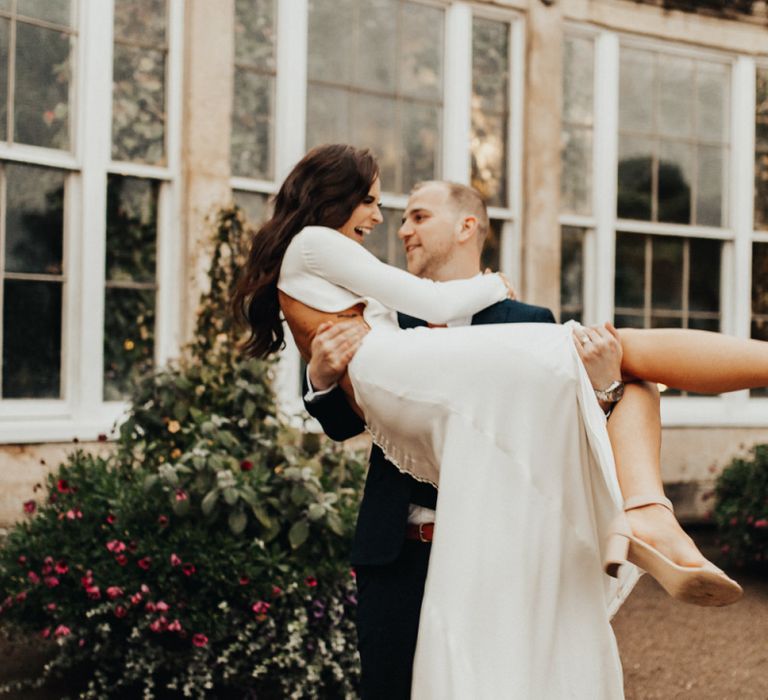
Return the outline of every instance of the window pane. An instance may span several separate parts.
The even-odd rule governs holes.
[[[653,142],[648,139],[621,136],[619,147],[618,184],[618,200],[617,215],[621,218],[644,220],[651,220],[652,175],[653,161]]]
[[[356,0],[309,0],[308,76],[310,80],[332,80],[339,83],[347,84],[352,81],[352,70],[354,63],[350,58],[350,37],[355,36],[355,8]]]
[[[768,243],[753,243],[752,264],[752,311],[753,315],[764,315],[768,316]]]
[[[372,148],[378,157],[382,187],[385,191],[404,191],[399,175],[402,160],[406,155],[400,150],[396,134],[396,100],[386,97],[360,94],[353,97],[354,112],[353,127],[353,143]]]
[[[231,159],[233,174],[240,176],[265,179],[271,179],[273,169],[272,158],[273,146],[272,121],[275,79],[270,76],[235,67],[234,86],[233,125],[231,136]]]
[[[592,212],[592,128],[582,128],[571,126],[563,134],[563,149],[561,183],[561,207],[564,212],[588,215]]]
[[[69,129],[70,53],[70,39],[66,34],[18,22],[15,27],[17,32],[14,117],[15,141],[31,145],[62,149],[68,149],[70,144]]]
[[[691,187],[693,167],[693,150],[690,144],[673,141],[662,141],[659,146],[658,189],[658,221],[686,224],[690,223],[691,197]]]
[[[561,291],[560,295],[561,317],[562,322],[573,319],[581,322],[583,313],[584,253],[584,230],[576,227],[563,226],[561,233],[561,270],[560,283]]]
[[[440,100],[442,95],[443,25],[443,13],[440,9],[412,3],[403,3],[401,19],[402,35],[400,42],[400,86],[403,94],[424,99]],[[389,13],[394,15],[390,8]]]
[[[401,132],[402,140],[401,152],[404,153],[402,191],[409,191],[416,182],[423,180],[433,179],[438,171],[438,157],[441,141],[439,128],[435,128],[440,124],[441,110],[437,105],[403,101],[401,110],[402,128]]]
[[[381,209],[384,220],[383,224],[376,227],[371,234],[365,240],[366,249],[383,261],[401,268],[406,269],[406,262],[404,246],[397,233],[400,227],[403,214],[403,210],[395,209]]]
[[[699,146],[698,153],[698,180],[696,210],[696,223],[703,225],[720,226],[725,224],[723,219],[724,179],[725,166],[723,148],[715,146]]]
[[[7,141],[7,118],[8,106],[7,99],[9,60],[9,21],[4,19],[0,18],[0,141]]]
[[[137,379],[152,368],[154,348],[155,302],[155,291],[143,289],[107,288],[105,296],[104,358],[104,400],[119,400],[127,397]]]
[[[153,164],[162,164],[165,159],[165,52],[115,44],[114,49],[112,152],[112,157],[117,160],[135,161]]]
[[[663,68],[658,74],[659,106],[658,129],[661,134],[667,136],[690,137],[693,131],[694,65],[692,60],[670,56],[663,56]]]
[[[326,143],[341,143],[348,139],[351,132],[350,121],[350,93],[343,89],[318,85],[309,85],[307,97],[307,113],[313,115],[312,119],[307,121],[307,131],[306,144],[308,149]]]
[[[730,105],[728,74],[728,68],[724,65],[709,63],[700,63],[697,70],[698,136],[705,139],[719,141],[727,141],[729,124],[728,112]]]
[[[275,0],[260,0],[256,3],[252,0],[237,0],[236,4],[235,27],[235,62],[244,64],[267,71],[275,71]]]
[[[652,293],[651,302],[654,310],[665,309],[682,311],[683,259],[683,254],[684,239],[679,239],[656,236],[652,240]]]
[[[111,175],[108,180],[107,201],[106,279],[110,281],[123,282],[128,281],[154,283],[156,276],[157,207],[159,184],[155,181]]]
[[[645,237],[640,235],[621,233],[617,235],[616,246],[615,304],[616,308],[644,308],[645,248]]]
[[[593,125],[594,81],[594,49],[593,40],[579,37],[567,37],[564,44],[563,67],[563,119],[568,122],[589,126]]]
[[[233,192],[235,204],[242,209],[248,225],[255,228],[264,223],[270,214],[269,195],[255,192],[239,191]]]
[[[359,0],[357,53],[352,63],[355,76],[354,83],[362,89],[386,92],[395,92],[397,83],[397,67],[398,47],[397,43],[398,11],[397,4],[389,0]],[[351,37],[347,36],[342,39],[342,46],[348,46]],[[334,80],[333,76],[325,75],[324,80]],[[345,60],[349,61],[348,48],[345,52]],[[338,10],[334,8],[334,15],[338,15]]]
[[[473,93],[472,99],[471,176],[472,186],[481,193],[489,205],[507,206],[507,164],[509,96],[509,24],[475,17],[473,21],[472,77]]]
[[[490,226],[482,251],[481,262],[482,269],[490,268],[492,270],[497,271],[501,269],[501,243],[505,221],[494,219],[489,220]]]
[[[69,26],[71,21],[71,0],[17,0],[17,11],[19,15],[32,18],[39,19],[65,26]]]
[[[64,173],[57,171],[33,166],[9,164],[6,167],[7,189],[5,269],[10,272],[33,273],[59,275],[62,271]]]
[[[33,282],[13,280],[6,280],[4,286],[2,398],[60,398],[61,390],[62,284],[57,282]]]
[[[689,295],[689,307],[691,311],[703,311],[720,312],[720,265],[722,250],[722,242],[718,240],[698,239],[690,239],[690,272]]]
[[[757,73],[756,86],[756,142],[755,165],[755,227],[759,229],[768,229],[768,69],[759,69]]]
[[[620,60],[620,78],[619,121],[620,129],[651,132],[653,125],[655,58],[651,52],[622,49]]]

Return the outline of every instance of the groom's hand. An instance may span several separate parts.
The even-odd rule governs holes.
[[[311,356],[308,366],[309,379],[314,391],[323,391],[331,387],[341,379],[367,332],[367,328],[361,322],[347,321],[335,323],[325,322],[319,326],[310,346]]]

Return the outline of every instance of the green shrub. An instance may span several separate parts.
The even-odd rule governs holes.
[[[354,624],[355,589],[347,558],[364,466],[360,459],[278,417],[269,379],[271,364],[238,358],[226,310],[243,227],[237,211],[220,214],[209,292],[201,307],[196,340],[180,362],[138,383],[113,456],[103,458],[76,451],[42,487],[40,501],[24,504],[30,517],[11,531],[0,552],[0,620],[8,630],[38,634],[50,641],[53,657],[40,678],[25,681],[26,686],[43,684],[49,677],[64,676],[83,697],[256,697],[260,699],[354,697],[359,682]]]
[[[745,459],[737,458],[725,469],[717,480],[713,516],[718,528],[722,552],[734,565],[764,568],[768,562],[768,445],[757,445],[752,449],[750,458]]]

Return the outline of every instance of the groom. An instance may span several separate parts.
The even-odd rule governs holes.
[[[391,464],[377,446],[372,447],[369,469],[355,535],[351,559],[357,573],[358,599],[357,629],[362,668],[362,700],[406,700],[410,697],[411,677],[421,604],[433,536],[437,490],[404,474]],[[408,272],[437,281],[469,278],[481,273],[481,251],[490,226],[484,202],[476,191],[464,185],[438,181],[417,184],[409,197],[399,234],[405,248]],[[304,403],[309,413],[320,422],[325,432],[334,440],[344,440],[363,432],[364,425],[336,384],[361,341],[360,323],[339,323],[318,332],[312,344],[312,356],[307,371],[308,385]],[[556,322],[550,310],[506,299],[452,325],[527,322]],[[399,321],[402,328],[426,325],[423,321],[400,314]]]

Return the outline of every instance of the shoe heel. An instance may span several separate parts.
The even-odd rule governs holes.
[[[609,537],[606,543],[604,566],[604,571],[610,576],[617,577],[620,566],[627,561],[630,542],[628,538],[621,534],[614,532]]]

